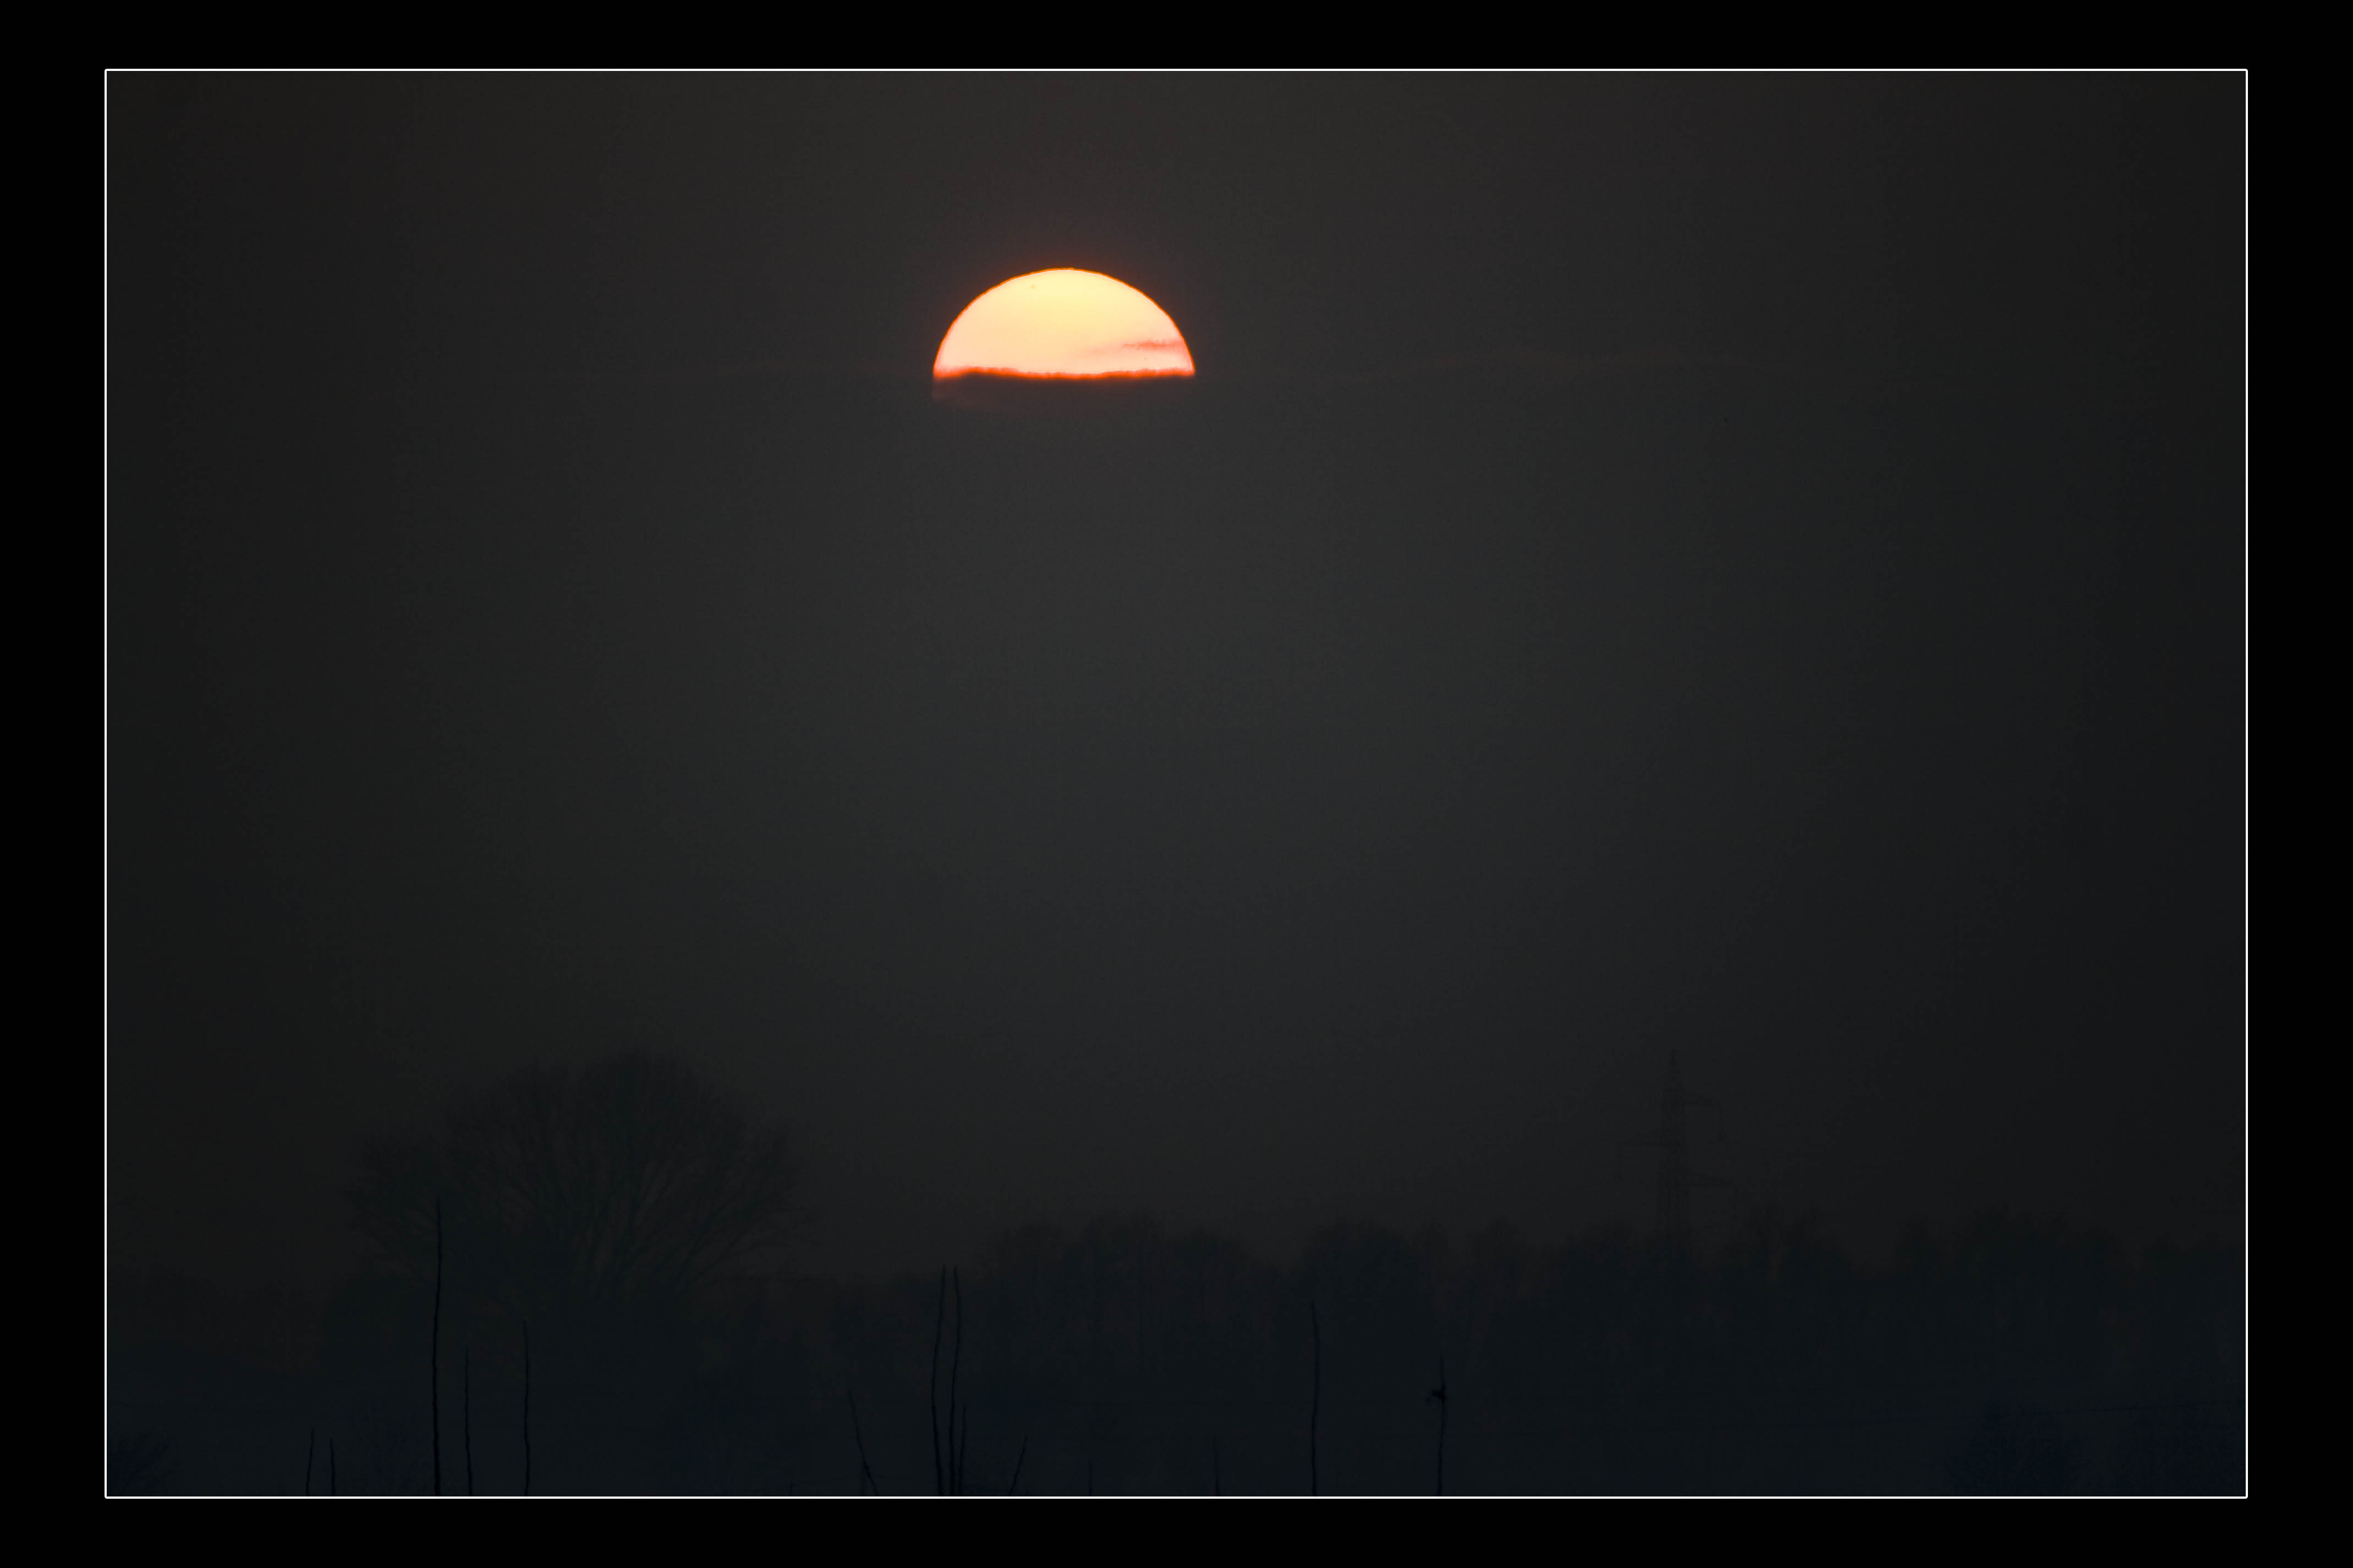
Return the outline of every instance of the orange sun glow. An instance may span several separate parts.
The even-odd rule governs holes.
[[[1143,293],[1103,274],[1060,268],[1015,278],[980,295],[956,318],[942,342],[933,369],[935,384],[972,374],[1060,380],[1192,376],[1195,368],[1187,347],[1170,317]]]

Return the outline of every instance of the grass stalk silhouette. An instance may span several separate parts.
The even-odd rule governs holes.
[[[1311,1286],[1310,1310],[1313,1363],[1311,1392],[1310,1452],[1310,1492],[1313,1497],[1320,1494],[1319,1455],[1321,1343],[1319,1321]]]
[[[1439,1358],[1439,1383],[1428,1396],[1428,1402],[1434,1402],[1439,1407],[1435,1495],[1444,1496],[1444,1466],[1448,1408],[1447,1384],[1442,1354]]]
[[[968,1412],[963,1413],[961,1429],[959,1420],[959,1390],[963,1322],[959,1271],[951,1269],[949,1278],[954,1295],[955,1325],[949,1388],[948,1436],[949,1439],[949,1493],[955,1496],[963,1492],[965,1447],[968,1441]]]
[[[879,1493],[879,1487],[869,1464],[866,1447],[863,1441],[862,1427],[856,1405],[854,1390],[846,1390],[860,1462],[860,1490],[862,1495]]]
[[[443,1249],[441,1204],[438,1195],[435,1204],[435,1272],[429,1367],[432,1434],[433,1496],[441,1495],[440,1431],[438,1422],[438,1340],[442,1291]]]
[[[935,1331],[931,1361],[929,1393],[932,1449],[934,1465],[935,1494],[947,1495],[948,1488],[939,1426],[938,1394],[938,1362],[944,1332],[948,1279],[948,1269],[944,1267],[942,1270],[938,1303],[935,1313]]]

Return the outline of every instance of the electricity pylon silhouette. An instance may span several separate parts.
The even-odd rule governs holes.
[[[1659,1155],[1656,1198],[1656,1228],[1662,1248],[1678,1255],[1687,1255],[1693,1243],[1692,1196],[1694,1186],[1725,1185],[1720,1177],[1694,1175],[1690,1152],[1690,1111],[1696,1107],[1717,1109],[1715,1101],[1685,1087],[1681,1077],[1677,1058],[1670,1053],[1659,1127],[1651,1133],[1631,1141],[1631,1147],[1655,1148]]]

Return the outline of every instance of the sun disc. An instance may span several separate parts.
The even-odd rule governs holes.
[[[1195,372],[1188,348],[1171,318],[1142,292],[1103,274],[1060,268],[1015,278],[977,297],[958,317],[941,343],[933,372],[937,382],[975,375],[1072,380],[1190,377]]]

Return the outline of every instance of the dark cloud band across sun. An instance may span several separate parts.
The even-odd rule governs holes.
[[[982,294],[960,314],[942,342],[933,370],[937,380],[976,374],[1060,379],[1183,377],[1194,374],[1192,357],[1174,321],[1151,300],[1132,287],[1099,273],[1062,268],[1015,278]]]

